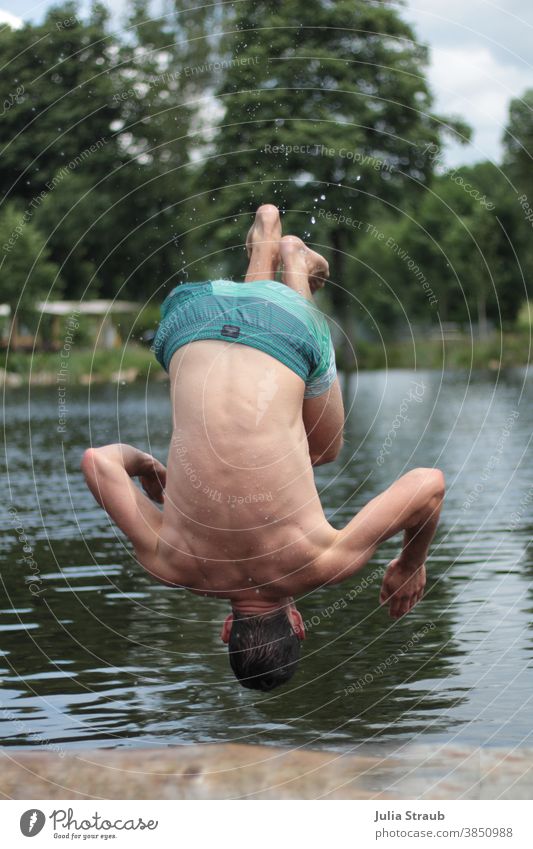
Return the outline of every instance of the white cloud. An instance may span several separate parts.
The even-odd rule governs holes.
[[[14,29],[18,29],[23,26],[23,20],[7,11],[0,9],[0,25],[4,24],[8,24]]]
[[[533,60],[533,18],[530,0],[470,0],[466,3],[462,0],[408,0],[405,15],[414,25],[418,36],[423,40],[440,47],[458,47],[462,46],[485,47],[504,64],[517,64],[524,68],[530,67]]]
[[[533,87],[533,20],[531,0],[427,0],[408,0],[407,7],[402,14],[413,24],[417,38],[430,46],[429,78],[435,97],[436,111],[445,114],[455,114],[465,119],[473,127],[473,142],[469,147],[449,144],[446,161],[452,165],[488,158],[498,161],[502,156],[501,139],[507,120],[510,99],[522,96],[525,90]]]
[[[448,159],[452,165],[462,161],[473,161],[485,158],[499,158],[501,154],[501,138],[507,122],[510,100],[523,94],[526,88],[533,86],[533,74],[525,73],[516,66],[503,64],[485,47],[435,48],[432,52],[432,62],[429,75],[432,88],[436,95],[436,106],[438,111],[444,114],[463,116],[474,129],[473,144],[468,148],[457,145],[450,146]]]

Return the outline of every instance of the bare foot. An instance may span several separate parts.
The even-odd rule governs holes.
[[[307,248],[308,254],[307,260],[309,268],[309,283],[311,291],[313,294],[319,289],[324,287],[326,281],[329,277],[329,265],[326,259],[321,255],[319,253]]]
[[[324,257],[306,246],[302,240],[295,236],[284,236],[281,240],[281,256],[283,264],[283,282],[302,294],[306,294],[306,288],[312,294],[325,285],[325,281],[329,276],[329,265]]]
[[[262,244],[279,243],[282,231],[279,213],[277,207],[271,204],[264,204],[257,209],[254,222],[247,235],[246,242],[246,247],[248,258],[251,258],[253,248]],[[276,249],[279,254],[279,244]]]

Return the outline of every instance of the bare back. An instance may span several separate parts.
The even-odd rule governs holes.
[[[169,451],[160,555],[187,576],[186,585],[198,591],[210,591],[222,595],[238,586],[245,592],[260,590],[263,596],[275,582],[275,594],[279,596],[281,580],[290,576],[291,588],[297,579],[295,572],[310,567],[333,532],[326,520],[316,490],[302,415],[304,382],[286,366],[261,351],[243,345],[212,340],[197,342],[179,349],[171,361],[170,372],[173,413],[173,434]]]

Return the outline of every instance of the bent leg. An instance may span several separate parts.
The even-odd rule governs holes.
[[[252,282],[268,280],[274,280],[280,260],[281,223],[278,209],[270,204],[264,204],[257,209],[254,223],[248,234],[246,243],[249,259],[249,263],[244,282]]]

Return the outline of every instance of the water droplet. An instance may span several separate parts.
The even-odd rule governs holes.
[[[311,222],[312,224],[316,224],[316,220],[314,216],[311,217]]]

